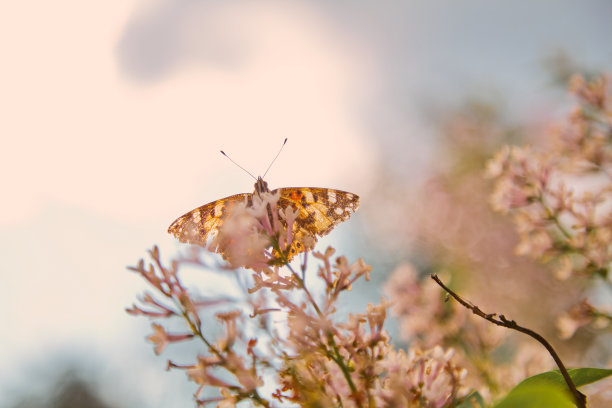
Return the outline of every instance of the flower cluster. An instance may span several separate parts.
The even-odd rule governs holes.
[[[168,361],[168,368],[185,370],[188,378],[197,384],[196,400],[200,405],[234,406],[244,400],[265,407],[292,404],[326,407],[391,407],[395,406],[438,407],[454,406],[466,396],[468,391],[463,382],[466,372],[452,361],[453,351],[439,348],[396,351],[384,326],[390,304],[383,300],[379,305],[369,304],[364,312],[339,316],[337,309],[342,294],[350,290],[357,280],[370,278],[371,267],[361,260],[351,262],[344,256],[334,257],[335,249],[304,254],[303,262],[297,270],[290,263],[297,239],[302,245],[307,236],[293,234],[296,212],[290,208],[279,208],[277,196],[265,193],[249,206],[236,206],[226,219],[213,243],[213,249],[221,253],[231,266],[246,266],[250,274],[250,289],[244,293],[247,306],[232,305],[226,311],[227,299],[198,299],[184,287],[179,276],[180,267],[185,263],[205,267],[199,256],[172,261],[170,267],[163,265],[157,247],[150,251],[152,262],[148,266],[142,260],[132,269],[146,279],[162,300],[147,292],[141,301],[145,306],[133,306],[127,312],[156,319],[181,317],[187,324],[183,332],[170,333],[158,322],[153,323],[154,334],[148,337],[158,355],[170,344],[190,340],[199,340],[205,347],[192,362]],[[318,263],[316,278],[322,290],[312,292],[306,283],[307,268],[306,261],[310,254]],[[215,337],[214,323],[200,315],[212,310],[223,333]]]
[[[163,300],[158,299],[150,293],[146,292],[140,301],[145,307],[134,305],[126,311],[134,315],[141,315],[156,319],[178,317],[183,319],[187,324],[187,328],[181,333],[168,333],[164,326],[157,323],[152,324],[154,332],[146,339],[154,344],[154,350],[159,356],[169,344],[199,338],[207,346],[208,356],[198,356],[195,364],[179,365],[169,360],[168,367],[185,369],[189,378],[199,385],[196,398],[206,386],[220,387],[223,391],[220,398],[200,399],[200,402],[236,401],[247,398],[257,401],[261,399],[256,388],[261,382],[258,371],[257,359],[253,352],[254,343],[252,339],[246,339],[237,327],[242,315],[240,310],[235,309],[225,312],[216,312],[216,317],[224,326],[224,334],[214,342],[205,337],[203,320],[200,316],[202,310],[208,310],[227,303],[226,298],[202,299],[195,296],[183,285],[179,276],[180,265],[187,264],[205,266],[195,252],[193,257],[173,260],[169,268],[162,263],[158,248],[154,247],[149,253],[152,262],[147,267],[142,259],[137,266],[128,268],[143,276]],[[244,355],[251,355],[253,359],[245,359]],[[233,381],[226,377],[233,377]]]
[[[529,147],[505,146],[488,164],[487,173],[495,182],[495,190],[491,198],[492,207],[502,213],[510,213],[513,217],[520,240],[516,248],[517,255],[526,255],[553,266],[557,278],[563,280],[573,278],[577,280],[590,277],[601,278],[606,285],[610,286],[610,268],[612,260],[612,214],[610,210],[612,201],[612,100],[608,92],[608,79],[604,75],[588,82],[578,75],[571,80],[570,91],[578,98],[579,104],[570,114],[567,121],[553,129],[551,148],[542,152]],[[581,302],[561,317],[557,323],[564,337],[571,337],[577,328],[598,321],[598,326],[610,324],[610,319],[608,315],[593,308],[587,303]]]
[[[499,311],[539,330],[548,338],[558,334],[552,316],[557,315],[573,302],[578,302],[582,295],[580,291],[544,272],[545,266],[526,257],[516,257],[514,250],[517,243],[514,224],[508,219],[492,212],[488,203],[491,190],[490,181],[483,177],[484,164],[502,144],[539,134],[542,127],[541,119],[525,125],[509,122],[492,103],[471,102],[457,110],[448,113],[440,122],[440,132],[436,135],[442,147],[433,158],[427,181],[416,191],[406,188],[406,178],[394,179],[393,173],[386,175],[373,195],[379,201],[374,203],[371,224],[382,232],[377,240],[379,251],[389,250],[384,256],[392,258],[404,255],[409,244],[413,250],[409,258],[400,263],[389,277],[385,288],[394,304],[391,312],[399,323],[399,336],[407,343],[426,348],[438,345],[455,350],[455,361],[469,371],[463,383],[478,390],[486,401],[493,401],[527,376],[554,368],[554,362],[527,338],[497,327],[482,319],[475,319],[471,312],[446,298],[441,288],[431,282],[428,274],[435,273],[464,296],[485,309]],[[532,302],[537,295],[541,306],[533,309]],[[386,215],[380,222],[381,206]],[[571,351],[587,349],[579,346]],[[387,229],[385,218],[391,225]]]
[[[612,168],[612,103],[607,95],[607,77],[602,77],[586,84],[581,77],[574,77],[570,88],[582,103],[570,114],[568,122],[553,131],[553,147],[547,152],[537,152],[528,147],[506,146],[488,163],[487,175],[495,180],[495,191],[491,199],[494,210],[506,213],[512,211],[521,239],[517,252],[544,260],[554,259],[558,261],[558,275],[564,279],[576,272],[606,276],[612,255],[609,244],[612,238],[612,219],[608,211],[612,190],[609,172]]]
[[[438,346],[426,351],[414,349],[407,354],[401,350],[397,351],[393,350],[389,352],[383,365],[386,374],[382,389],[377,393],[378,401],[376,406],[405,407],[426,407],[437,408],[449,406],[455,401],[456,396],[464,393],[461,382],[467,373],[466,369],[460,369],[451,362],[454,350],[450,349],[445,352],[441,347]]]
[[[261,271],[271,264],[277,263],[281,264],[286,263],[293,257],[295,249],[291,247],[294,240],[295,221],[299,210],[289,206],[284,209],[278,207],[278,201],[280,197],[280,190],[275,193],[266,192],[259,194],[254,194],[250,205],[243,201],[232,206],[230,216],[226,217],[217,234],[211,242],[210,249],[222,254],[232,267],[244,267]],[[314,246],[315,237],[312,235],[300,238],[306,242],[307,248]]]

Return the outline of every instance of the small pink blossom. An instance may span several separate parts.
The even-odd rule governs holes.
[[[154,333],[148,336],[147,340],[151,342],[155,345],[154,350],[155,354],[159,355],[165,349],[168,344],[181,341],[192,339],[194,335],[189,333],[185,334],[173,334],[167,333],[164,327],[158,324],[153,323],[152,326],[154,330]]]
[[[232,207],[231,216],[227,217],[221,228],[211,243],[211,248],[220,253],[230,264],[234,268],[243,266],[247,266],[253,269],[259,269],[267,267],[269,259],[266,252],[267,248],[271,245],[269,236],[265,234],[258,219],[253,216],[253,210],[244,204],[239,204]],[[267,220],[267,214],[261,218]],[[258,209],[261,207],[254,207],[253,208]]]
[[[201,386],[199,391],[206,385],[210,385],[222,388],[231,388],[233,385],[219,378],[218,375],[213,374],[213,371],[218,367],[222,360],[217,357],[208,357],[198,356],[198,360],[196,364],[186,368],[186,373],[189,378],[197,384]]]
[[[566,339],[571,338],[579,328],[583,327],[593,322],[597,314],[596,310],[589,302],[585,300],[576,305],[569,310],[558,317],[556,324],[558,330],[559,330],[561,338]]]

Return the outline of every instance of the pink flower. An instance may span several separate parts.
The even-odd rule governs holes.
[[[232,267],[245,267],[260,272],[264,271],[269,265],[276,264],[280,265],[284,264],[292,258],[295,252],[290,252],[291,245],[294,241],[294,223],[300,211],[289,207],[282,209],[277,204],[280,197],[280,190],[275,193],[266,192],[259,195],[254,195],[250,207],[245,203],[236,204],[232,207],[220,228],[218,234],[211,243],[211,249],[222,254]],[[300,230],[300,242],[308,249],[312,248],[316,240],[313,234]]]
[[[147,340],[151,342],[155,345],[154,350],[155,354],[159,355],[165,348],[169,344],[175,342],[187,340],[193,338],[193,334],[170,334],[166,332],[164,327],[158,324],[153,323],[152,326],[154,330],[154,333],[148,336]]]
[[[585,300],[574,306],[568,311],[562,314],[557,320],[556,325],[562,339],[570,339],[580,327],[583,327],[593,322],[597,314],[596,310],[589,302]]]
[[[257,270],[267,267],[269,259],[266,251],[270,244],[270,238],[265,232],[265,228],[256,217],[253,216],[253,211],[244,204],[238,204],[233,207],[231,211],[231,215],[226,218],[218,233],[211,243],[211,247],[216,251],[222,254],[232,267],[236,268],[242,266]],[[261,218],[267,220],[267,216]],[[258,209],[261,207],[253,207]]]
[[[280,218],[285,221],[286,228],[282,231],[284,236],[280,241],[281,250],[285,251],[290,247],[293,241],[294,236],[293,231],[294,227],[294,223],[299,213],[299,209],[293,209],[292,207],[288,207],[283,211],[281,208],[279,211]],[[310,248],[312,246],[306,246]]]
[[[198,356],[198,361],[195,365],[186,367],[186,373],[189,378],[197,384],[201,386],[200,391],[204,385],[210,385],[222,388],[231,388],[233,385],[219,378],[211,372],[222,362],[218,357],[210,357]]]
[[[467,390],[463,387],[462,382],[466,375],[466,371],[454,365],[451,361],[453,350],[449,349],[445,351],[439,347],[423,351],[417,349],[413,349],[408,352],[390,350],[381,364],[384,368],[385,375],[382,386],[377,392],[377,406],[414,406],[436,408],[451,406],[456,399],[465,395]]]

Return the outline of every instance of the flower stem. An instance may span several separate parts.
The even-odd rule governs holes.
[[[357,389],[350,375],[350,371],[343,359],[333,337],[333,332],[329,329],[327,329],[327,336],[329,344],[331,347],[334,354],[327,354],[340,368],[349,386],[353,395],[357,396]],[[320,318],[324,318],[324,315],[306,286],[305,282],[305,278],[300,277],[298,273],[292,268],[286,255],[283,251],[280,250],[280,245],[278,244],[278,240],[272,239],[273,247],[280,255],[282,262],[289,270],[298,282],[300,287],[306,294],[311,304]],[[358,398],[354,398],[358,407],[362,406]]]

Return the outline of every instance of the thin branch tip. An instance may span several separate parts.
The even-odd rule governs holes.
[[[559,356],[549,342],[542,336],[538,333],[528,328],[520,326],[516,321],[507,319],[503,314],[492,313],[488,314],[484,313],[479,307],[461,297],[450,289],[440,280],[436,274],[431,274],[431,278],[456,300],[463,306],[471,310],[475,314],[494,324],[521,332],[535,339],[545,347],[556,363],[564,379],[574,398],[576,404],[578,408],[586,408],[586,396],[577,389]]]

